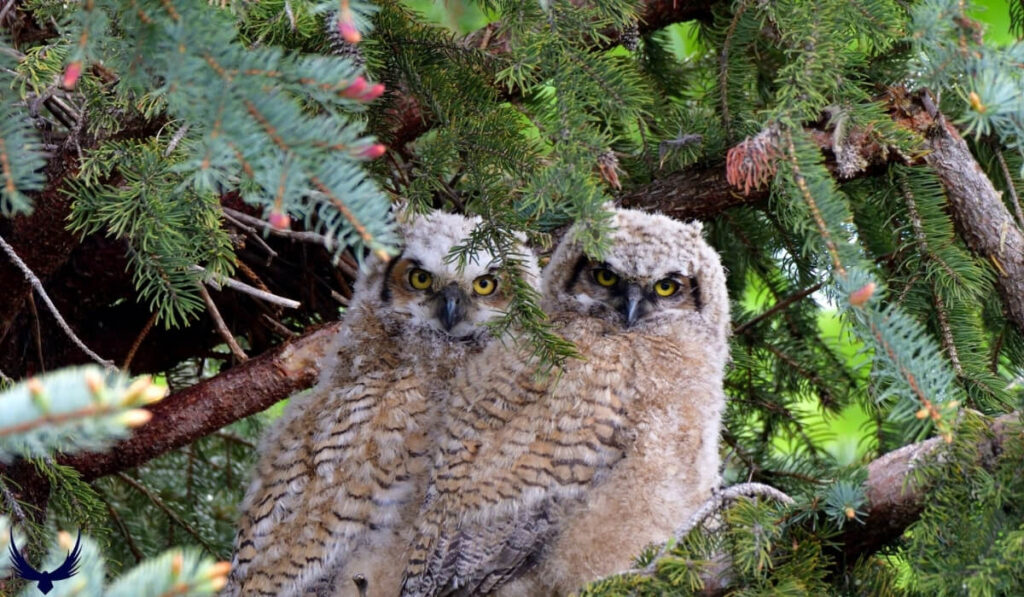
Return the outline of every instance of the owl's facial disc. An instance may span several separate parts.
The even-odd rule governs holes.
[[[696,279],[677,272],[669,272],[659,276],[633,276],[622,273],[609,263],[596,263],[583,258],[577,269],[578,274],[570,278],[567,290],[594,316],[610,316],[613,312],[626,329],[657,319],[661,315],[684,310],[700,310],[700,299]]]
[[[395,259],[389,264],[381,294],[381,302],[388,306],[387,311],[400,320],[408,331],[419,330],[442,334],[452,339],[467,340],[478,338],[489,330],[487,323],[498,318],[506,311],[510,298],[499,283],[494,264],[467,263],[463,268],[443,260],[444,254],[434,260],[430,257],[418,258],[415,251]]]

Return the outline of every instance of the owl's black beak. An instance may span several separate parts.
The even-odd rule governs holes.
[[[368,583],[364,575],[360,574],[356,574],[352,579],[357,588],[360,597],[366,597],[367,593]]]
[[[626,289],[625,299],[621,311],[627,328],[632,326],[645,312],[646,310],[643,304],[645,300],[642,289],[638,284],[630,283]]]
[[[466,313],[465,296],[461,289],[454,282],[443,288],[437,295],[435,299],[437,302],[436,315],[444,327],[445,331],[449,331],[463,319]]]

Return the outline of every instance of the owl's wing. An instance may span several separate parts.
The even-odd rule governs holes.
[[[236,536],[231,575],[222,595],[231,596],[239,594],[239,589],[249,577],[251,571],[264,565],[268,546],[275,541],[275,531],[298,512],[302,491],[309,482],[312,468],[308,465],[311,446],[309,434],[310,413],[305,405],[319,403],[322,392],[315,389],[304,397],[292,400],[285,412],[264,435],[258,451],[260,455],[254,476],[241,506],[242,511]]]
[[[237,590],[240,595],[298,595],[328,580],[372,530],[388,528],[401,519],[404,508],[417,505],[416,491],[427,465],[428,444],[426,434],[430,410],[421,379],[413,367],[402,366],[363,374],[357,381],[333,387],[315,397],[323,402],[308,402],[307,415],[296,419],[294,432],[305,442],[294,453],[296,462],[289,462],[285,470],[275,470],[261,497],[253,500],[246,515],[252,528],[249,546],[239,540]]]
[[[502,585],[530,563],[557,529],[555,520],[560,503],[576,499],[622,457],[621,438],[617,435],[626,415],[618,393],[593,363],[579,363],[565,373],[548,397],[529,403],[509,417],[506,424],[463,441],[462,450],[450,446],[435,472],[430,498],[421,512],[405,574],[402,594],[410,596],[485,593]],[[481,389],[494,384],[481,380]]]

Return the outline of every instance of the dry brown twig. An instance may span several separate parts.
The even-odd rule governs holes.
[[[228,328],[208,291],[202,284],[198,284],[197,286],[218,332],[225,341],[234,356],[241,362],[247,361],[249,357],[246,354],[238,344],[233,335]]]
[[[39,279],[4,239],[0,236],[0,247],[23,273],[25,277],[43,300],[60,327],[72,342],[82,350],[85,354],[108,370],[112,371],[117,369],[113,362],[102,358],[88,347],[72,330],[47,293]]]

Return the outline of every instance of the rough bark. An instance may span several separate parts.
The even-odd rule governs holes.
[[[926,162],[933,167],[945,186],[955,222],[971,250],[992,262],[998,275],[997,281],[1007,314],[1020,330],[1024,332],[1024,234],[1015,222],[997,190],[975,159],[966,143],[955,128],[938,115],[934,125],[928,132],[926,142],[930,152],[925,155]]]
[[[619,198],[623,206],[652,211],[659,211],[681,219],[709,219],[736,205],[757,203],[767,198],[769,193],[767,189],[756,189],[745,195],[728,184],[725,177],[725,169],[723,165],[712,168],[693,168],[673,173],[642,186],[625,192]]]
[[[648,183],[625,190],[617,197],[623,206],[665,213],[681,219],[711,219],[736,206],[758,204],[767,199],[770,193],[767,186],[749,189],[746,193],[728,182],[725,164],[703,164],[667,174]],[[805,130],[826,156],[825,166],[838,178],[870,176],[883,172],[890,162],[902,158],[881,145],[870,135],[854,130],[848,136],[856,141],[844,148],[848,153],[856,153],[865,166],[860,172],[840,174],[842,167],[837,161],[833,147],[834,137],[830,131],[809,127]]]
[[[868,476],[865,486],[868,501],[867,516],[863,523],[848,526],[841,540],[847,561],[852,563],[858,556],[871,553],[899,537],[923,512],[928,488],[915,482],[913,478],[914,471],[944,445],[942,438],[936,437],[921,442],[909,445],[879,457],[868,465]],[[1022,432],[1019,412],[997,417],[993,422],[991,436],[977,446],[977,454],[981,462],[994,464],[996,460],[989,455],[998,454],[1005,439]]]
[[[136,430],[132,436],[105,453],[90,453],[61,457],[60,461],[77,469],[88,480],[132,468],[166,452],[185,445],[242,418],[264,410],[278,401],[311,386],[317,378],[320,361],[341,324],[336,322],[325,326],[278,347],[216,376],[174,394],[150,407],[153,414],[151,421]]]

